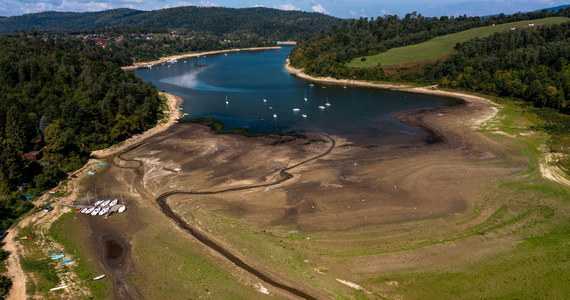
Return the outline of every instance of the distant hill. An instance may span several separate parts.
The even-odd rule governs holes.
[[[568,5],[563,5],[552,7],[539,9],[537,10],[532,11],[534,12],[538,12],[544,10],[544,9],[551,12],[556,12],[561,9],[566,9],[564,8],[570,7],[570,4],[566,4]],[[494,15],[490,15],[482,16],[483,18],[494,17],[499,16],[499,14],[492,14]],[[506,15],[508,15],[507,13]]]
[[[556,6],[557,7],[545,8],[549,11],[557,11],[561,9],[566,9],[564,8],[570,7],[570,4],[566,4],[568,5],[564,5]]]
[[[216,7],[199,7],[189,6],[151,11],[143,11],[123,8],[96,12],[73,13],[69,12],[47,12],[9,17],[0,19],[0,33],[26,31],[34,28],[38,30],[93,30],[107,28],[122,28],[131,27],[166,30],[183,28],[193,31],[209,32],[215,34],[222,34],[237,31],[251,31],[264,37],[287,38],[293,38],[327,29],[333,25],[342,23],[341,19],[318,13],[312,13],[297,11],[288,11],[266,8],[246,8],[240,9]]]

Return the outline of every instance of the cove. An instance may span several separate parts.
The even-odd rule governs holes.
[[[182,59],[174,63],[165,64],[135,71],[142,79],[155,85],[158,90],[163,90],[181,97],[185,100],[184,111],[189,114],[188,118],[212,118],[223,122],[226,129],[244,129],[256,133],[284,131],[300,132],[310,131],[341,135],[369,137],[404,136],[424,136],[422,131],[397,121],[392,116],[398,113],[451,106],[460,103],[459,100],[437,96],[384,90],[376,88],[332,85],[311,82],[297,78],[284,70],[284,63],[292,47],[286,46],[276,50],[246,51],[233,52]]]

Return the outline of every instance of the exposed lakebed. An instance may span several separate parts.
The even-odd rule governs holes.
[[[392,91],[363,87],[314,84],[292,76],[284,70],[285,60],[292,48],[284,47],[277,50],[249,51],[234,52],[181,59],[175,62],[138,70],[135,73],[146,81],[152,82],[157,88],[179,96],[185,99],[184,112],[188,113],[188,118],[213,118],[223,122],[226,129],[245,129],[257,133],[281,131],[315,131],[343,135],[370,137],[393,136],[423,136],[421,131],[397,121],[393,116],[398,113],[433,108],[445,107],[459,103],[459,100],[436,96]]]

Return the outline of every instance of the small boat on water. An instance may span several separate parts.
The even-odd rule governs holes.
[[[310,83],[312,84],[309,84],[310,87],[314,87],[314,84]]]
[[[305,118],[309,117],[305,114],[300,115],[304,118]]]
[[[277,118],[277,114],[273,114],[273,118]]]
[[[119,213],[123,213],[126,209],[126,206],[122,205],[124,206],[121,206],[118,210]]]
[[[229,103],[227,96],[226,97],[225,104],[228,105]]]
[[[267,99],[265,99],[261,100],[265,103],[267,102]]]
[[[325,109],[325,106],[318,106],[318,108],[322,110]]]
[[[101,207],[98,207],[94,209],[91,213],[92,216],[96,216],[101,210]]]
[[[299,112],[301,110],[298,108],[293,108],[294,113],[295,112]]]
[[[106,277],[106,275],[102,274],[104,275],[100,275],[93,278],[91,279],[94,281],[102,279]]]
[[[118,204],[118,199],[116,199],[112,200],[109,204],[109,206],[114,206]]]

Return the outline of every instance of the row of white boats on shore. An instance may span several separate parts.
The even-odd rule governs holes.
[[[126,205],[118,205],[119,199],[115,199],[113,200],[100,200],[95,202],[93,206],[85,207],[80,210],[80,212],[86,214],[90,214],[93,216],[98,216],[96,215],[102,216],[111,213],[116,212],[123,213],[126,209]]]

